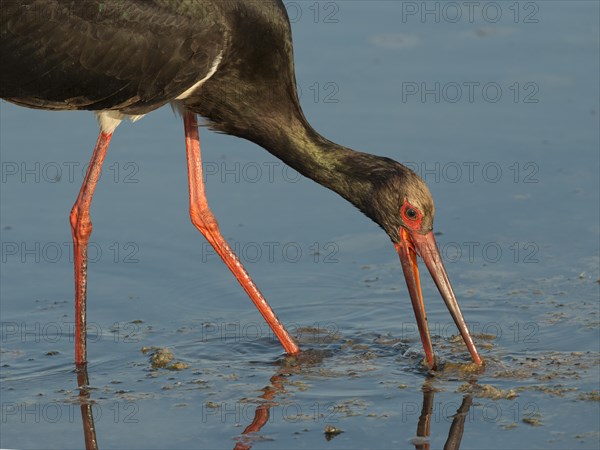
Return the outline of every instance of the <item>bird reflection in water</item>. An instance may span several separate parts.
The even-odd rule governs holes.
[[[423,395],[423,400],[421,412],[417,426],[416,438],[412,441],[416,450],[430,450],[430,445],[429,441],[431,420],[434,413],[434,407],[435,393],[430,384],[430,379],[425,381],[422,389]],[[453,417],[452,423],[449,430],[447,439],[444,445],[444,450],[458,450],[462,439],[464,428],[466,418],[472,404],[472,395],[465,395],[460,406]]]
[[[300,361],[298,365],[281,367],[278,371],[270,380],[270,385],[264,388],[261,397],[264,401],[256,408],[253,420],[244,430],[240,436],[234,450],[250,450],[253,444],[260,436],[256,434],[261,431],[263,427],[270,419],[270,409],[278,405],[276,398],[286,393],[285,386],[291,376],[310,364],[305,361]],[[431,419],[434,413],[435,393],[431,385],[432,378],[427,378],[422,386],[423,398],[422,407],[417,426],[416,439],[411,440],[416,450],[429,450],[430,446],[429,442]],[[459,450],[462,438],[466,419],[472,403],[472,395],[465,395],[453,418],[443,450]],[[326,434],[325,439],[330,440],[336,435]],[[287,360],[296,360],[296,358],[288,356]]]
[[[325,355],[321,352],[309,352],[302,353],[307,358],[287,357],[281,362],[277,371],[270,379],[269,385],[262,389],[263,394],[258,397],[263,401],[255,408],[253,420],[236,439],[234,450],[250,450],[255,442],[263,437],[258,434],[269,421],[271,417],[271,408],[281,405],[276,399],[286,394],[286,385],[292,376],[304,370],[309,366],[321,361]],[[79,369],[77,373],[78,386],[85,445],[86,450],[95,450],[99,449],[96,434],[93,411],[93,402],[90,395],[88,369],[84,366]],[[422,407],[416,430],[416,438],[410,440],[416,450],[430,450],[431,421],[434,416],[435,392],[431,385],[432,378],[426,378],[422,388],[423,396]],[[471,395],[465,395],[452,420],[444,446],[444,450],[458,450],[462,440],[466,419],[473,402]],[[331,435],[325,435],[328,440],[335,437]]]
[[[82,419],[85,445],[86,450],[97,450],[98,448],[93,412],[93,403],[90,397],[89,382],[89,378],[86,364],[77,369],[77,378],[79,393],[79,399]]]
[[[281,374],[275,374],[270,380],[271,384],[263,389],[264,393],[259,397],[265,400],[265,401],[256,407],[253,421],[244,430],[241,437],[235,446],[235,450],[248,450],[252,447],[253,439],[257,436],[250,433],[258,433],[268,421],[270,417],[270,408],[277,405],[274,399],[277,395],[285,392],[285,385],[286,377]]]

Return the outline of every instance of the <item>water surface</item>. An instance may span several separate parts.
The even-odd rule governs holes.
[[[434,1],[425,5],[440,15],[422,15],[423,2],[349,2],[288,2],[294,35],[297,75],[304,111],[316,129],[339,144],[401,160],[424,176],[436,201],[436,236],[465,316],[487,365],[483,372],[470,372],[465,348],[453,338],[456,331],[435,287],[423,270],[425,300],[436,351],[444,365],[429,373],[421,365],[423,354],[397,255],[382,231],[338,196],[303,178],[250,142],[200,130],[209,201],[225,237],[233,244],[273,308],[308,352],[300,361],[288,360],[235,280],[189,221],[182,122],[166,107],[133,124],[123,124],[115,134],[92,208],[93,229],[89,283],[89,388],[81,398],[72,364],[73,281],[68,213],[78,191],[98,128],[91,113],[48,113],[0,103],[1,197],[1,446],[8,448],[81,448],[92,417],[99,448],[425,448],[459,444],[464,448],[595,448],[599,446],[599,163],[599,10],[597,2],[499,2],[457,15],[450,7]],[[153,368],[142,348],[166,348],[188,368],[179,371]],[[260,431],[242,434],[252,422]],[[328,425],[344,432],[324,433]]]

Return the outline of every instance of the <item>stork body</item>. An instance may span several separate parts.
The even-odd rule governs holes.
[[[203,116],[214,130],[246,139],[256,143],[305,176],[336,192],[381,226],[390,237],[399,254],[429,365],[433,367],[435,363],[424,310],[415,253],[423,258],[437,285],[475,362],[481,362],[467,329],[436,247],[432,232],[434,208],[429,190],[415,173],[393,160],[352,150],[325,139],[310,126],[303,114],[297,97],[290,24],[282,1],[201,0],[103,1],[30,0],[26,1],[3,1],[0,23],[0,97],[18,105],[49,110],[91,110],[98,115],[100,132],[86,177],[70,215],[75,254],[76,364],[86,363],[85,312],[87,280],[87,247],[92,228],[89,209],[102,163],[115,128],[125,118],[136,120],[169,102],[182,113],[186,138],[191,220],[212,245],[249,295],[288,353],[297,353],[299,348],[280,322],[220,232],[217,223],[208,206],[203,184],[197,116]]]

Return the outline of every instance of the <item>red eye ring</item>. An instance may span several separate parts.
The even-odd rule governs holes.
[[[422,215],[419,209],[410,204],[406,198],[401,208],[401,212],[402,218],[404,222],[410,229],[417,230],[421,229]]]

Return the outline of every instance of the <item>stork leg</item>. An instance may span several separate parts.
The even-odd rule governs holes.
[[[113,133],[101,132],[99,136],[84,180],[77,199],[70,213],[70,219],[74,249],[75,291],[75,362],[77,366],[82,366],[87,362],[86,317],[87,265],[88,261],[88,244],[92,229],[89,211],[95,188],[100,175],[103,162]]]
[[[197,120],[195,113],[187,111],[184,116],[190,199],[190,215],[193,224],[205,237],[229,268],[255,305],[281,343],[288,354],[294,354],[300,352],[299,348],[279,320],[235,254],[221,234],[217,222],[208,205],[204,187]]]

